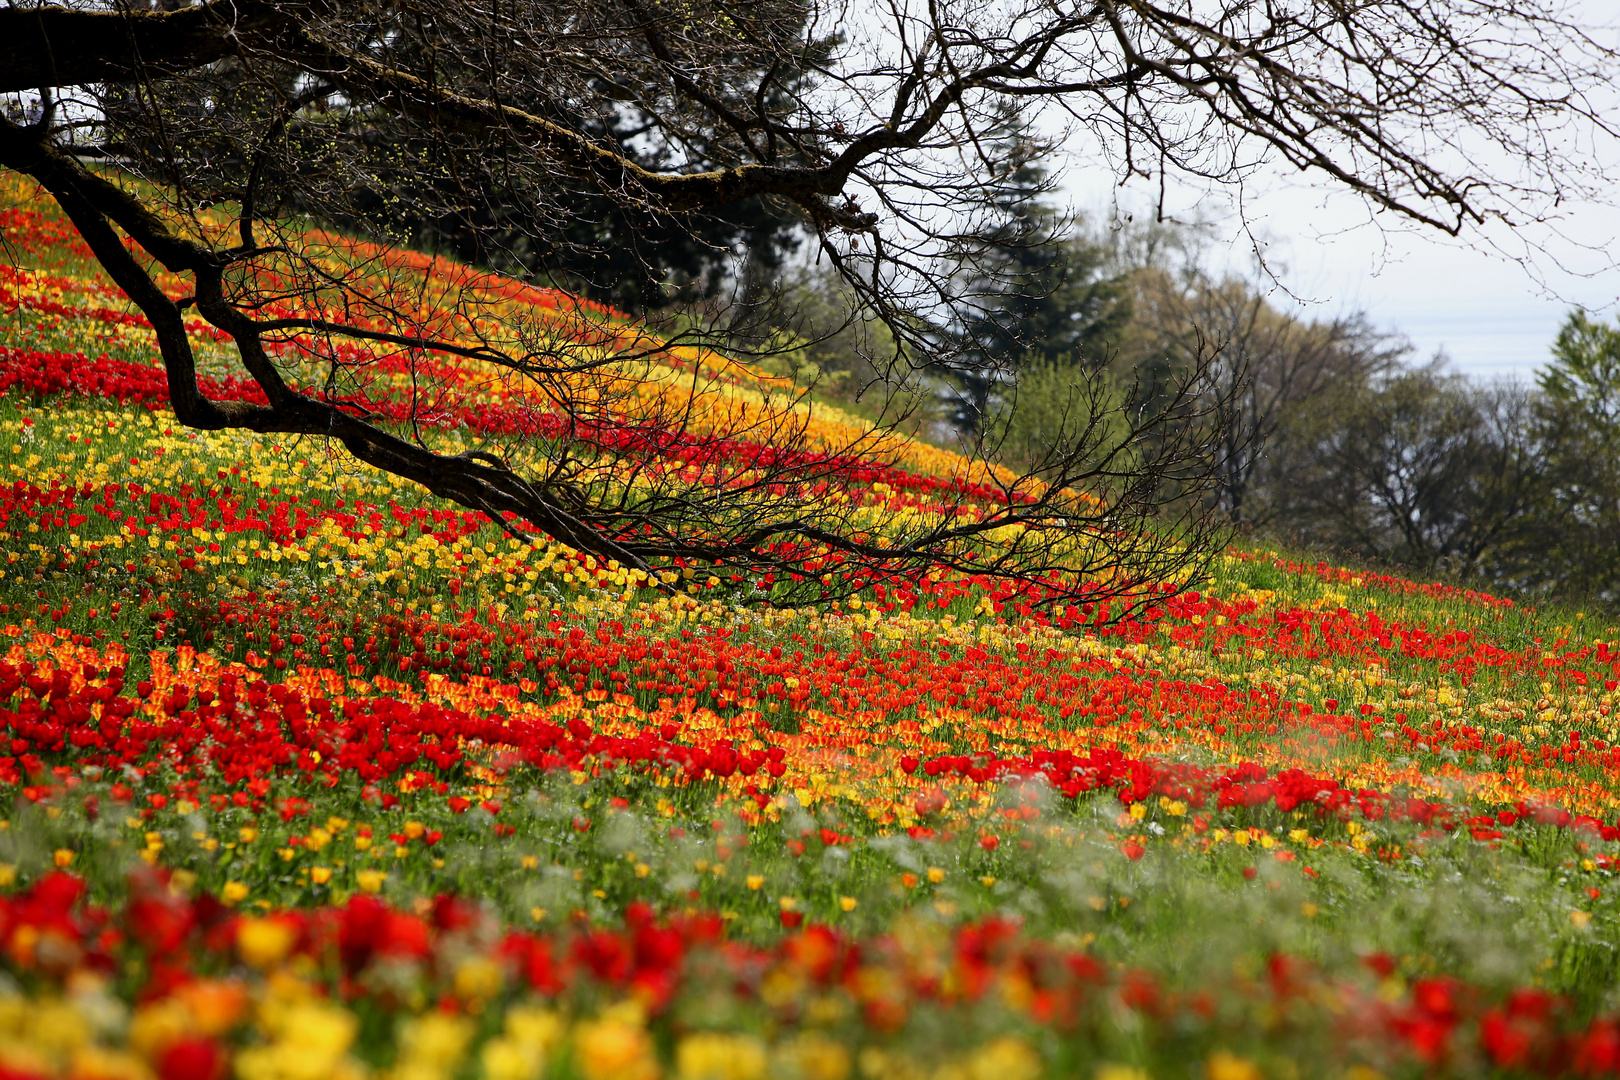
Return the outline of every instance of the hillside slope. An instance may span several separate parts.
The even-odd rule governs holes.
[[[0,787],[12,804],[0,831],[0,1076],[330,1076],[815,1077],[1254,1076],[1612,1072],[1620,1061],[1615,1009],[1619,630],[1541,614],[1488,595],[1235,549],[1203,580],[1120,622],[1098,608],[1046,610],[991,577],[943,573],[905,587],[864,581],[840,604],[775,610],[755,602],[770,584],[673,564],[674,594],[558,544],[532,546],[317,446],[176,427],[141,319],[88,266],[69,229],[38,205],[14,205],[2,219],[14,264],[0,269],[1,540]],[[446,446],[469,448],[546,417],[475,363],[432,359],[442,399],[409,398],[401,358],[377,355],[359,392],[373,411],[402,407]],[[558,338],[592,350],[648,346],[618,314],[431,260],[389,255],[416,278],[490,296],[489,319],[554,320]],[[911,443],[871,464],[854,459],[828,492],[884,515],[927,512],[937,493],[994,488],[942,451]],[[773,379],[715,355],[668,355],[648,397],[695,385],[715,411],[771,409]],[[823,409],[811,416],[831,453],[861,442],[858,422]],[[208,371],[211,393],[252,393],[217,348]],[[684,443],[659,451],[704,482]]]

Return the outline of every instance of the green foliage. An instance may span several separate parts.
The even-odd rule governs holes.
[[[1553,362],[1538,375],[1537,383],[1552,402],[1575,407],[1603,435],[1612,440],[1620,426],[1620,327],[1594,321],[1586,311],[1574,310],[1566,319],[1552,348]]]
[[[1061,455],[1079,439],[1093,437],[1116,441],[1126,420],[1120,411],[1125,396],[1114,378],[1105,371],[1090,370],[1065,355],[1049,359],[1044,357],[1034,360],[1022,370],[1004,408],[993,419],[989,434],[992,444],[998,447],[1000,458],[1018,467],[1038,471],[1042,463]]]
[[[1553,361],[1538,377],[1537,421],[1544,461],[1545,483],[1539,523],[1543,542],[1535,555],[1549,582],[1562,592],[1620,605],[1620,328],[1594,320],[1585,312],[1576,310],[1566,320],[1553,347]]]
[[[1620,329],[1577,309],[1568,316],[1533,387],[1483,383],[1445,371],[1440,361],[1369,380],[1339,379],[1309,407],[1287,418],[1268,450],[1269,462],[1260,472],[1259,495],[1274,509],[1267,526],[1319,547],[1346,550],[1381,563],[1452,575],[1490,589],[1543,601],[1556,596],[1581,604],[1620,604]]]

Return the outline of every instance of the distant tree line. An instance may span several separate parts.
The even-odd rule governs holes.
[[[1085,401],[1086,376],[1101,369],[1115,385],[1168,383],[1201,354],[1215,353],[1203,391],[1223,415],[1213,499],[1236,530],[1538,600],[1555,598],[1620,608],[1620,327],[1572,311],[1533,382],[1483,381],[1450,371],[1443,356],[1417,362],[1403,337],[1377,328],[1363,312],[1314,319],[1274,303],[1256,279],[1205,270],[1197,229],[1166,226],[1070,229],[1039,196],[1044,177],[1025,163],[1025,199],[1004,198],[993,238],[1000,240],[1000,275],[983,278],[974,317],[932,331],[958,339],[952,362],[918,390],[935,398],[934,435],[943,441],[986,443],[1008,464],[1029,469],[1053,451]],[[853,402],[866,382],[863,355],[872,348],[825,275],[803,271],[789,281],[816,344],[805,348],[799,375],[818,373],[829,393]]]
[[[1485,382],[1446,371],[1443,361],[1379,368],[1362,377],[1336,380],[1310,408],[1289,411],[1261,457],[1256,524],[1319,545],[1331,545],[1427,574],[1441,573],[1533,599],[1553,597],[1620,608],[1620,330],[1578,310],[1569,315],[1533,383]]]

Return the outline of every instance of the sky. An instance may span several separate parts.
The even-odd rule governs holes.
[[[1245,195],[1241,213],[1229,193],[1186,189],[1168,194],[1167,208],[1178,220],[1206,222],[1212,234],[1211,261],[1253,277],[1257,243],[1262,250],[1275,304],[1321,320],[1364,310],[1377,328],[1403,334],[1414,346],[1409,359],[1422,362],[1443,351],[1452,370],[1483,379],[1530,379],[1547,358],[1561,323],[1577,304],[1608,320],[1620,315],[1620,208],[1593,204],[1569,205],[1557,225],[1532,234],[1502,233],[1459,240],[1417,226],[1393,227],[1371,218],[1361,200],[1329,184],[1294,176],[1279,176]],[[1130,190],[1116,192],[1108,176],[1079,170],[1064,177],[1069,202],[1097,221],[1121,210],[1152,215],[1156,199]]]
[[[1331,189],[1297,182],[1249,203],[1254,232],[1266,238],[1267,257],[1281,286],[1273,298],[1282,305],[1294,299],[1305,313],[1327,316],[1364,309],[1376,326],[1401,332],[1414,344],[1413,358],[1423,360],[1443,350],[1455,370],[1483,378],[1529,378],[1546,360],[1561,323],[1575,304],[1613,319],[1620,286],[1616,239],[1620,234],[1620,210],[1591,204],[1572,206],[1557,227],[1534,235],[1537,247],[1527,251],[1522,238],[1511,256],[1491,249],[1489,237],[1464,242],[1418,228],[1386,229],[1371,221],[1359,200]],[[1250,246],[1238,219],[1226,223],[1233,260],[1249,257]]]
[[[1376,327],[1404,334],[1413,343],[1412,359],[1424,360],[1443,350],[1454,370],[1487,379],[1530,379],[1546,361],[1561,323],[1576,304],[1612,321],[1620,314],[1620,205],[1573,202],[1559,207],[1560,219],[1551,225],[1458,240],[1419,226],[1398,227],[1372,218],[1362,200],[1329,181],[1304,174],[1262,171],[1246,184],[1240,212],[1231,193],[1168,183],[1164,204],[1177,219],[1209,221],[1232,269],[1252,271],[1257,239],[1276,283],[1273,301],[1322,319],[1364,310]],[[1115,189],[1113,176],[1099,167],[1076,167],[1072,156],[1062,178],[1071,205],[1098,218],[1117,205],[1151,215],[1158,198],[1158,190]],[[1620,7],[1615,0],[1568,0],[1570,14],[1610,46],[1620,46]],[[1598,137],[1586,145],[1616,182],[1614,203],[1620,204],[1620,139]],[[1613,116],[1620,118],[1620,86],[1610,96]]]

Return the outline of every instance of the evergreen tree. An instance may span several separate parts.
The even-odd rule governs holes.
[[[1547,540],[1526,559],[1557,592],[1589,597],[1612,604],[1620,603],[1620,328],[1597,320],[1579,309],[1568,316],[1552,348],[1552,363],[1538,375],[1540,431],[1547,468],[1545,519],[1538,533]]]
[[[993,156],[999,162],[993,192],[980,209],[983,226],[975,236],[966,317],[943,334],[952,346],[939,366],[947,380],[947,417],[958,430],[973,437],[986,431],[991,418],[1006,402],[1021,373],[1040,360],[1060,370],[1073,364],[1102,366],[1111,340],[1131,319],[1131,305],[1123,278],[1107,276],[1108,252],[1081,232],[1046,200],[1053,183],[1041,161],[1051,147],[1022,131],[1015,117],[1009,117],[994,144]]]

